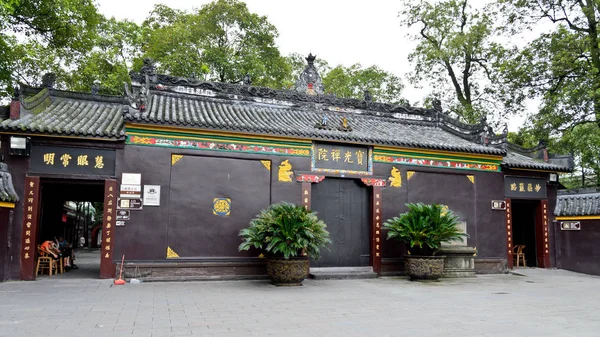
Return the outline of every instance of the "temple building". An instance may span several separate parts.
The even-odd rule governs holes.
[[[240,84],[218,83],[158,74],[149,60],[139,73],[131,73],[132,84],[122,96],[101,96],[96,87],[89,93],[64,91],[53,88],[52,76],[46,76],[42,88],[22,87],[0,119],[2,165],[17,194],[7,197],[14,207],[0,212],[0,237],[11,243],[0,252],[4,279],[35,280],[36,246],[67,227],[61,224],[65,201],[99,204],[98,221],[82,234],[88,248],[100,243],[98,277],[111,278],[123,254],[129,271],[137,268],[145,279],[232,279],[265,277],[265,264],[257,252],[238,252],[238,231],[265,207],[281,200],[301,204],[317,212],[327,225],[333,242],[318,261],[310,261],[313,267],[367,267],[379,275],[403,274],[404,247],[387,239],[381,228],[384,221],[406,210],[406,202],[441,203],[456,213],[469,236],[466,245],[473,248],[476,273],[502,273],[513,267],[514,246],[525,245],[527,265],[545,268],[558,266],[556,248],[561,247],[554,214],[559,186],[558,173],[571,171],[572,158],[548,154],[543,144],[533,149],[523,149],[506,142],[507,130],[494,134],[484,119],[474,125],[464,124],[443,111],[438,101],[432,109],[373,102],[367,91],[363,100],[340,98],[325,94],[311,54],[306,68],[291,91],[252,86],[249,79]]]

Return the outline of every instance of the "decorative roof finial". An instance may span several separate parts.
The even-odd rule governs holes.
[[[308,57],[305,58],[308,64],[308,66],[314,66],[314,62],[316,58],[316,55],[312,55],[312,53],[309,53]]]
[[[297,91],[311,95],[323,95],[325,91],[323,85],[321,78],[314,64],[316,56],[309,53],[308,57],[305,58],[308,63],[306,67],[300,75],[298,79],[295,84],[294,89]]]
[[[434,99],[432,102],[433,107],[435,111],[441,112],[443,111],[441,101],[438,99]]]
[[[54,73],[50,72],[51,73],[47,73],[42,76],[42,87],[52,89],[54,86],[56,80],[56,76]]]
[[[100,81],[95,79],[91,87],[91,94],[94,95],[98,95],[100,88]]]
[[[248,86],[252,85],[252,80],[250,74],[246,74],[244,77],[243,82],[243,84]]]
[[[369,90],[364,90],[364,100],[367,101],[372,101],[372,96]]]

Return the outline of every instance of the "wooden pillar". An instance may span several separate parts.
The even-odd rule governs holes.
[[[101,252],[100,271],[100,278],[106,279],[107,278],[113,278],[115,275],[115,265],[113,262],[114,240],[114,236],[113,234],[115,225],[117,202],[117,194],[118,192],[116,180],[105,180],[104,203]]]
[[[37,232],[39,225],[40,185],[40,177],[26,177],[25,182],[24,212],[22,226],[20,268],[20,276],[21,280],[36,280],[35,269],[37,251]]]
[[[537,207],[536,226],[536,252],[538,267],[543,268],[550,268],[550,257],[548,221],[549,216],[548,211],[548,201],[545,199],[541,200],[539,206]]]
[[[506,202],[506,214],[507,244],[507,267],[511,270],[513,267],[513,234],[512,236],[513,230],[512,212],[511,199],[507,197]]]

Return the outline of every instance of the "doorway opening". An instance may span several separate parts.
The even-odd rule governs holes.
[[[524,245],[525,263],[526,267],[538,267],[537,254],[536,252],[537,248],[536,226],[538,221],[537,217],[538,215],[539,200],[517,200],[513,199],[511,202],[512,210],[513,231],[512,236],[513,247],[517,247],[519,245]]]
[[[327,224],[327,229],[330,233],[330,238],[332,242],[327,249],[321,249],[321,258],[317,261],[311,261],[311,267],[353,267],[370,266],[370,241],[371,236],[370,225],[370,211],[369,190],[360,180],[332,178],[328,178],[312,186],[311,196],[312,200],[312,209],[318,213],[318,217]]]
[[[104,197],[104,181],[41,179],[41,194],[39,225],[37,233],[37,246],[49,240],[62,245],[63,261],[65,265],[70,263],[71,267],[64,268],[64,272],[52,277],[71,278],[100,278],[100,270],[101,252],[97,240],[102,227],[102,217]],[[71,259],[63,259],[67,257]]]

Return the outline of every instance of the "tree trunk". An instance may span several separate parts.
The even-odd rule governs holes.
[[[588,27],[587,34],[590,51],[591,60],[596,72],[594,76],[593,86],[594,114],[596,118],[596,122],[600,127],[600,54],[597,21],[595,14],[595,1],[591,0],[587,0],[585,3],[581,2],[582,10],[588,22]]]

